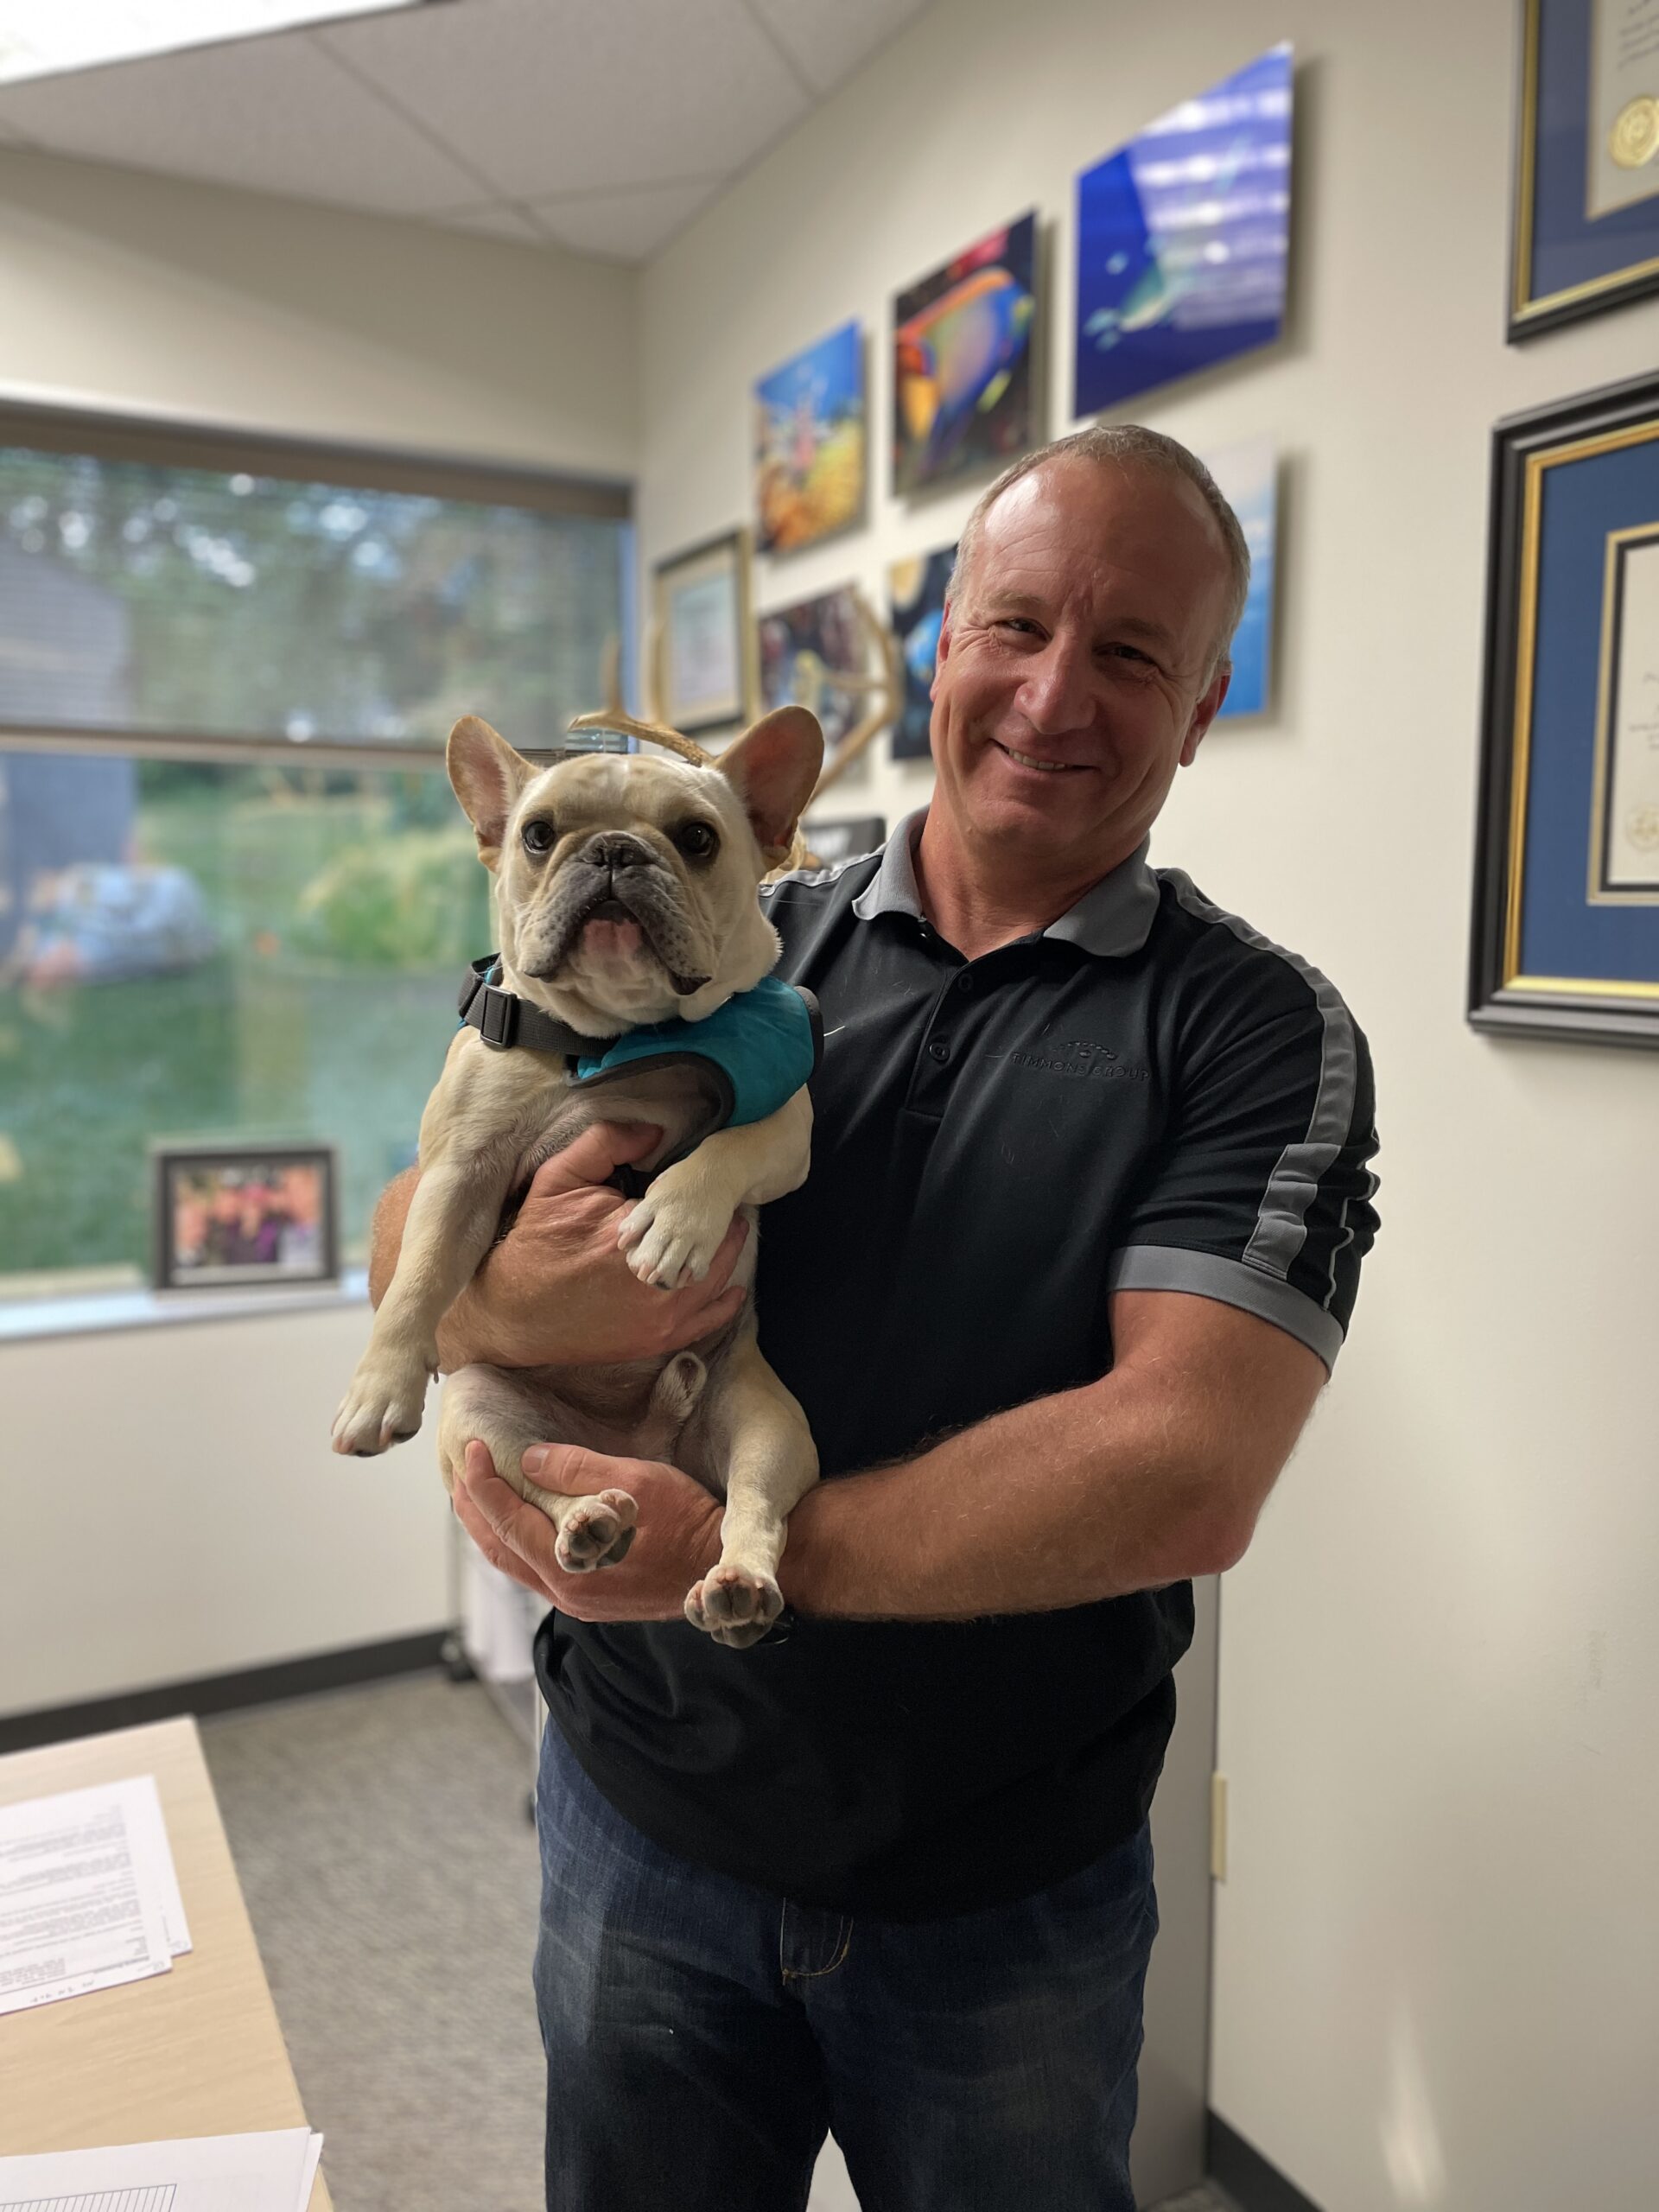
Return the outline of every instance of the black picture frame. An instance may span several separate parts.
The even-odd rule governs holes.
[[[1597,896],[1595,848],[1602,811],[1609,668],[1618,635],[1612,558],[1618,539],[1659,533],[1659,374],[1552,403],[1501,421],[1493,429],[1481,739],[1467,1018],[1480,1031],[1599,1044],[1659,1047],[1659,891]],[[1598,943],[1637,975],[1609,973],[1592,961],[1587,974],[1529,969],[1524,954],[1535,868],[1557,915],[1591,915]],[[1575,556],[1562,504],[1545,499],[1550,469],[1615,460],[1618,473],[1582,479],[1573,530],[1598,534],[1610,558],[1593,569]],[[1552,655],[1552,671],[1568,663],[1580,672],[1573,683],[1539,684],[1541,645]],[[1574,589],[1541,602],[1541,583],[1554,559],[1554,573],[1575,575]],[[1532,826],[1542,822],[1554,844],[1553,858]],[[1646,484],[1637,484],[1631,459],[1638,454]]]
[[[1659,291],[1659,194],[1614,212],[1589,213],[1592,0],[1518,0],[1522,51],[1518,92],[1506,335],[1512,344]],[[1549,274],[1539,267],[1540,247],[1548,257]],[[1658,151],[1654,157],[1656,181],[1659,181]]]
[[[194,1292],[330,1286],[339,1281],[338,1158],[334,1147],[248,1143],[211,1145],[156,1144],[151,1149],[154,1287],[158,1290]],[[256,1178],[288,1177],[292,1173],[315,1174],[315,1205],[304,1217],[299,1252],[283,1252],[284,1237],[278,1226],[272,1256],[262,1256],[257,1247],[257,1230],[238,1229],[222,1251],[193,1245],[181,1232],[187,1180],[230,1193]],[[258,1230],[269,1234],[273,1224],[266,1218]]]

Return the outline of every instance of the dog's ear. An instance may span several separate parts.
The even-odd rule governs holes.
[[[492,869],[497,865],[508,818],[526,784],[539,772],[481,719],[467,715],[455,723],[447,743],[446,765],[449,779],[475,830],[480,860]]]
[[[743,803],[761,850],[773,866],[787,858],[799,816],[810,798],[822,768],[823,738],[818,721],[807,709],[788,704],[767,714],[718,757],[717,768],[731,782]]]

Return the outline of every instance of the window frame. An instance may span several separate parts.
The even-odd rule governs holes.
[[[634,613],[632,486],[625,480],[536,468],[521,463],[205,423],[189,417],[118,412],[0,397],[0,446],[95,459],[256,475],[525,509],[533,512],[621,521],[626,530],[619,552],[621,665],[631,662]],[[135,757],[226,763],[325,759],[340,768],[442,770],[442,747],[362,741],[135,729],[124,725],[41,725],[0,721],[0,751],[118,752]]]

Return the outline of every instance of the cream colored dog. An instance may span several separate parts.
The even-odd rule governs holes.
[[[495,880],[502,991],[591,1040],[678,1017],[695,1025],[768,976],[780,947],[754,896],[760,879],[784,859],[820,767],[823,735],[810,714],[788,707],[761,720],[710,769],[642,754],[594,756],[540,771],[477,718],[464,717],[449,737],[448,769]],[[419,1428],[442,1317],[473,1275],[537,1166],[594,1120],[650,1122],[664,1134],[643,1168],[665,1161],[618,1231],[631,1267],[642,1280],[668,1287],[705,1274],[735,1215],[796,1189],[808,1173],[811,1114],[804,1084],[765,1120],[708,1130],[721,1111],[696,1059],[573,1088],[573,1059],[560,1051],[492,1046],[474,1027],[459,1030],[420,1124],[419,1170],[396,1269],[333,1430],[336,1452],[373,1455]],[[783,1606],[776,1578],[789,1511],[817,1476],[817,1454],[802,1411],[759,1352],[752,1304],[715,1337],[683,1352],[618,1366],[506,1370],[473,1364],[447,1377],[442,1394],[438,1447],[447,1485],[454,1486],[469,1440],[482,1439],[501,1477],[555,1521],[560,1565],[574,1572],[620,1562],[632,1541],[638,1509],[622,1490],[572,1497],[543,1491],[521,1474],[520,1455],[531,1442],[556,1441],[676,1464],[724,1499],[721,1559],[685,1598],[686,1618],[724,1643],[741,1647],[763,1636]],[[757,1240],[750,1233],[732,1280],[752,1282]]]

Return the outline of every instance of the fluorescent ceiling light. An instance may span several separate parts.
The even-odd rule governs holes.
[[[0,84],[74,71],[202,44],[224,42],[314,23],[423,4],[424,0],[0,0]]]

